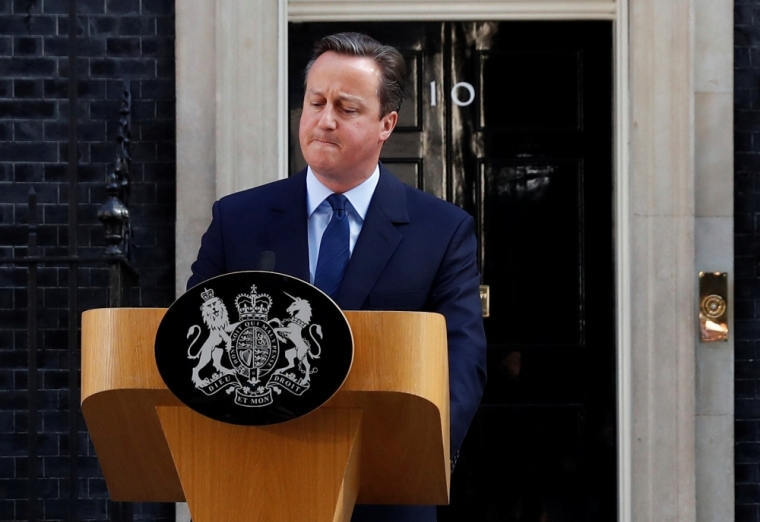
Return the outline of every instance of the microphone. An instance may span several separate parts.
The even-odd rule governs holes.
[[[265,251],[260,254],[258,261],[258,270],[272,272],[274,271],[275,263],[275,253],[272,251]]]

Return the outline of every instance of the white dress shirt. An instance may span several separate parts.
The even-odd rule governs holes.
[[[321,240],[323,234],[332,216],[333,211],[327,199],[333,192],[322,184],[316,177],[309,166],[306,177],[307,195],[308,235],[310,283],[314,282],[316,268]],[[379,179],[379,166],[376,167],[372,175],[359,185],[344,193],[348,201],[346,208],[350,231],[349,248],[352,254],[360,232],[370,203]]]

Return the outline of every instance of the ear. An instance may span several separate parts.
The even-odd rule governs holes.
[[[390,136],[395,127],[398,120],[398,114],[396,111],[392,111],[381,118],[381,124],[380,141],[383,142],[387,140]]]

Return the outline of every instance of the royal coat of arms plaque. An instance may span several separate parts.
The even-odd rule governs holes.
[[[158,370],[170,391],[188,407],[215,420],[244,425],[268,425],[291,420],[313,411],[332,397],[342,385],[350,370],[353,359],[353,340],[349,324],[339,307],[319,289],[297,278],[273,272],[248,271],[226,274],[210,279],[187,291],[172,304],[160,324],[156,335],[155,352]]]

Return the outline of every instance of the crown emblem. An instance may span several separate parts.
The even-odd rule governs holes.
[[[201,294],[202,299],[203,297],[204,302],[214,297],[214,290],[212,289],[208,289],[204,288],[204,290]]]
[[[272,298],[267,294],[261,294],[257,293],[256,286],[253,284],[250,294],[241,294],[236,297],[235,301],[235,305],[238,311],[240,321],[255,320],[267,321],[272,304]]]

